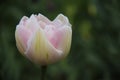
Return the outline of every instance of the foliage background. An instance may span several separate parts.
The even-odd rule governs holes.
[[[18,51],[16,47],[14,34],[16,26],[23,15],[29,16],[34,13],[35,14],[41,13],[46,16],[51,20],[52,20],[60,13],[62,13],[68,17],[72,25],[73,33],[72,45],[70,53],[68,57],[64,60],[52,65],[49,65],[46,80],[120,80],[120,26],[120,0],[0,0],[0,54],[0,80],[40,80],[40,67],[31,62],[21,55]]]

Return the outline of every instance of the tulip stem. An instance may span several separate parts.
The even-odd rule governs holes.
[[[41,66],[41,80],[45,80],[45,76],[47,71],[47,66]]]

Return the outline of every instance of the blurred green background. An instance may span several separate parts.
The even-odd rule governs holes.
[[[52,20],[60,13],[62,13],[68,17],[72,25],[73,33],[72,45],[70,53],[66,59],[55,64],[49,65],[46,77],[46,80],[120,80],[120,0],[0,0],[0,80],[40,80],[40,78],[41,70],[39,66],[34,64],[24,57],[19,53],[16,47],[15,38],[15,29],[21,18],[25,15],[29,17],[32,13],[36,14],[40,13]]]

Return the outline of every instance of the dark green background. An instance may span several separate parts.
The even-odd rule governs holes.
[[[46,77],[46,80],[120,80],[120,0],[0,0],[0,80],[40,80],[40,78],[41,70],[39,65],[36,65],[21,55],[18,51],[16,47],[15,40],[15,29],[21,18],[25,15],[29,17],[32,13],[36,14],[40,13],[52,20],[60,13],[62,13],[68,17],[72,26],[73,31],[72,44],[71,50],[67,58],[55,64],[49,65]]]

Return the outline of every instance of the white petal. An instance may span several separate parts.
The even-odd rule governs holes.
[[[60,14],[54,19],[53,23],[57,26],[58,25],[61,27],[65,25],[70,26],[72,25],[70,24],[68,18],[62,14]]]
[[[26,22],[29,18],[25,16],[24,15],[20,21],[19,25],[25,25]]]
[[[61,58],[62,52],[61,51],[54,48],[48,41],[45,35],[43,30],[41,29],[40,29],[36,31],[34,35],[33,35],[28,43],[28,48],[26,52],[27,57],[32,61],[38,64],[47,64],[55,62]]]
[[[51,22],[48,18],[41,14],[38,14],[37,18],[39,23],[39,21],[41,21],[47,24],[50,24]]]
[[[72,35],[72,31],[71,27],[67,26],[65,26],[60,29],[60,30],[62,34],[62,38],[59,42],[58,48],[56,49],[62,50],[64,54],[64,57],[69,53],[71,45]]]
[[[39,24],[36,17],[34,16],[36,15],[31,15],[31,16],[26,22],[25,28],[26,27],[27,28],[32,32],[36,31],[36,29],[40,28]]]

